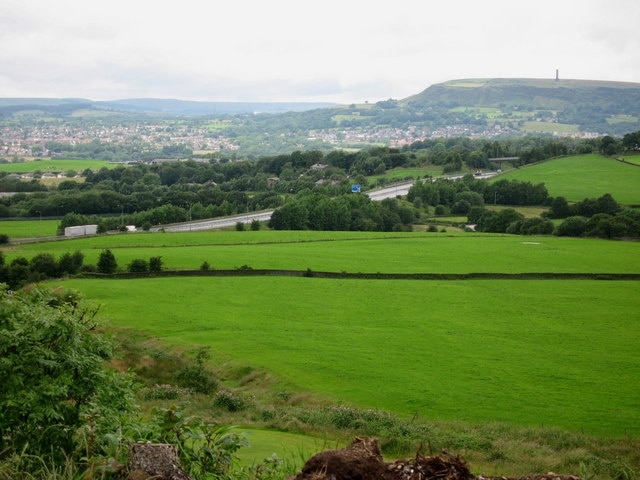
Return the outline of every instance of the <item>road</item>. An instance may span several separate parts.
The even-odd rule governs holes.
[[[245,214],[222,218],[168,225],[164,226],[152,227],[150,231],[180,232],[206,230],[235,226],[238,223],[250,223],[255,220],[262,221],[268,221],[271,217],[273,210],[247,213]]]
[[[207,230],[234,226],[238,223],[250,223],[255,220],[262,221],[268,221],[271,217],[273,210],[258,212],[254,212],[222,218],[168,225],[156,227],[152,227],[151,231],[179,232]],[[408,191],[415,182],[413,181],[407,181],[366,192],[372,201],[380,201],[387,198],[394,198],[407,195]],[[475,177],[477,178],[488,178],[495,173],[490,173]],[[463,176],[449,177],[449,179],[456,180]]]

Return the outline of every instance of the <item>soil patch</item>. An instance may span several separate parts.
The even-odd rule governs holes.
[[[472,474],[466,462],[460,458],[444,452],[439,456],[423,456],[419,451],[414,458],[396,460],[388,463],[383,460],[377,439],[372,437],[357,437],[352,443],[343,449],[337,450],[328,450],[314,455],[305,463],[300,472],[289,480],[499,480],[582,480],[578,477],[571,475],[559,475],[552,473],[519,477],[486,477]]]

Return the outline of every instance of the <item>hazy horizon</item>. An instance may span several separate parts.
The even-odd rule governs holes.
[[[486,0],[438,3],[415,0],[371,3],[363,0],[298,2],[293,0],[215,2],[143,0],[102,3],[73,0],[4,0],[0,5],[0,98],[82,98],[96,101],[149,98],[221,102],[325,102],[345,104],[407,98],[434,84],[461,78],[553,78],[558,68],[561,78],[640,83],[640,37],[635,30],[640,21],[640,5],[634,0],[586,0],[582,2]]]

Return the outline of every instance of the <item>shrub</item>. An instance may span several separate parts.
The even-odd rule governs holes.
[[[92,439],[91,451],[98,452],[106,445],[108,432],[117,431],[134,410],[131,377],[107,369],[104,364],[112,357],[112,346],[105,337],[95,333],[94,312],[78,304],[77,297],[60,292],[55,295],[47,290],[35,289],[18,293],[2,292],[0,299],[0,379],[2,386],[0,393],[0,450],[4,455],[15,453],[65,460],[79,448],[83,436]]]
[[[135,259],[130,262],[127,268],[130,273],[145,273],[149,271],[149,264],[146,260],[142,259]]]
[[[114,254],[108,249],[104,249],[100,254],[98,262],[97,267],[99,273],[110,274],[114,273],[117,268],[117,264]]]
[[[144,400],[175,400],[188,395],[189,394],[189,390],[172,385],[166,384],[157,384],[150,387],[146,387],[141,390],[141,395]]]
[[[444,205],[440,204],[436,206],[434,210],[434,214],[437,216],[442,216],[447,215],[450,213],[448,208]]]
[[[212,373],[207,370],[205,363],[210,357],[208,347],[203,347],[198,350],[195,360],[195,364],[187,366],[176,372],[174,376],[176,382],[182,387],[187,388],[197,393],[209,394],[215,391],[219,387]]]
[[[151,257],[149,260],[149,271],[152,272],[158,272],[162,271],[162,260],[160,256],[156,256],[158,257]]]
[[[248,407],[248,403],[243,397],[236,394],[228,390],[224,390],[219,392],[216,396],[214,400],[214,406],[219,408],[223,408],[231,412],[235,412],[243,410]]]
[[[554,235],[559,236],[566,236],[579,237],[584,233],[586,225],[587,219],[581,216],[573,216],[568,218],[559,225],[554,232]]]

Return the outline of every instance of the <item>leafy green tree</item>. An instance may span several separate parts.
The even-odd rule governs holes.
[[[84,258],[84,255],[79,251],[77,251],[72,254],[67,252],[62,255],[58,261],[58,270],[59,274],[74,274],[78,272],[82,266]]]
[[[24,453],[61,459],[67,458],[75,453],[83,436],[80,431],[90,432],[94,441],[92,448],[96,451],[105,446],[107,431],[115,432],[118,424],[127,415],[134,413],[133,398],[130,378],[107,369],[104,363],[112,357],[112,346],[106,338],[96,333],[95,312],[79,304],[73,295],[62,294],[57,296],[46,290],[34,289],[29,291],[11,292],[5,291],[0,294],[0,422],[0,457]]]
[[[157,256],[155,257],[151,257],[149,260],[149,271],[152,272],[158,272],[162,271],[162,267],[163,265],[161,256]]]
[[[554,232],[554,235],[559,236],[568,236],[577,237],[582,236],[585,230],[587,219],[582,216],[571,216],[566,219],[558,226]]]
[[[61,236],[64,232],[66,227],[82,225],[88,224],[89,222],[88,218],[84,215],[73,212],[70,213],[66,213],[62,219],[58,227],[57,232]]]
[[[52,254],[45,253],[41,253],[34,256],[30,261],[30,267],[32,271],[40,273],[46,278],[54,278],[58,276],[58,264]]]
[[[553,199],[551,203],[551,207],[549,213],[549,217],[554,218],[566,218],[571,215],[571,208],[568,203],[565,197],[559,196]]]
[[[481,230],[486,232],[505,233],[510,225],[515,222],[523,220],[524,216],[512,208],[506,208],[485,219],[481,226]]]
[[[269,222],[269,227],[276,230],[304,230],[308,227],[309,211],[307,207],[300,200],[292,200],[280,208],[275,210]]]
[[[131,273],[144,273],[149,271],[149,262],[143,259],[133,259],[129,264],[126,269]]]
[[[7,283],[11,289],[17,289],[25,285],[30,277],[31,271],[28,260],[23,257],[17,257],[12,260],[9,266],[7,274]]]
[[[98,262],[97,267],[99,273],[110,274],[114,273],[117,268],[117,263],[114,255],[110,249],[104,249],[100,254]]]

